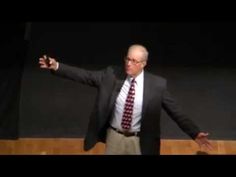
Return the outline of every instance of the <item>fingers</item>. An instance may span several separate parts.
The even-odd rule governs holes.
[[[40,68],[44,68],[46,69],[49,68],[45,65],[40,65]]]
[[[203,133],[203,137],[204,135],[205,137],[210,135],[208,134],[210,133]]]
[[[208,142],[207,144],[206,142],[206,146],[208,150],[213,150],[213,146]]]
[[[54,61],[54,59],[50,57],[49,58],[49,64],[52,65]]]
[[[198,143],[200,146],[200,148],[203,148],[209,150],[213,150],[213,147],[207,138],[201,138],[203,139],[199,139]]]
[[[212,150],[213,150],[213,147],[209,140],[206,138],[204,139],[204,143],[207,148],[207,149]]]
[[[197,138],[203,138],[209,136],[209,133],[200,132],[197,136]]]
[[[44,67],[42,68],[46,68],[46,63],[44,59],[43,58],[39,58],[39,63],[41,68]]]
[[[39,63],[45,63],[45,59],[43,58],[39,58]]]
[[[39,62],[38,62],[40,66],[40,68],[48,68],[49,70],[49,67],[48,66],[45,58],[46,56],[45,55],[41,58],[39,58]]]
[[[56,63],[56,60],[54,58],[48,57],[46,56],[48,55],[43,55],[43,56],[39,58],[39,62],[38,62],[40,66],[40,68],[53,69],[54,67],[54,63]]]
[[[205,143],[201,145],[201,147],[207,150],[211,150],[209,151],[213,150],[213,148],[211,144],[209,143]]]
[[[202,150],[202,148],[209,150],[213,150],[213,148],[207,137],[209,134],[210,133],[205,133],[201,132],[200,134],[199,132],[197,139],[196,137],[196,141]]]

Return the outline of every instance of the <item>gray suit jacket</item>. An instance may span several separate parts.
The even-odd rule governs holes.
[[[111,118],[117,96],[126,78],[126,73],[120,68],[111,66],[101,71],[90,71],[60,63],[59,69],[53,73],[60,76],[97,88],[98,92],[94,109],[91,115],[85,139],[84,149],[87,150],[91,149],[96,143],[100,141],[105,143],[106,139],[106,131],[109,126],[109,121]],[[141,153],[144,154],[160,154],[160,125],[161,109],[163,108],[173,120],[177,123],[180,128],[192,138],[194,139],[199,132],[199,128],[185,115],[181,111],[167,90],[166,80],[163,78],[144,71],[144,81],[143,104],[141,123],[140,141]]]

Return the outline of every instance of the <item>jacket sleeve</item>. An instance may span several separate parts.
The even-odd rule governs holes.
[[[101,84],[102,80],[105,76],[107,69],[102,70],[98,71],[91,71],[76,67],[67,65],[62,63],[59,63],[59,66],[58,70],[54,71],[52,71],[52,73],[58,76],[71,80],[84,84],[94,87],[98,87]]]
[[[181,129],[193,139],[195,139],[197,135],[200,131],[198,127],[192,120],[188,118],[188,116],[183,113],[180,107],[172,97],[170,93],[169,93],[167,89],[163,91],[163,97],[162,106],[167,113],[177,124]]]

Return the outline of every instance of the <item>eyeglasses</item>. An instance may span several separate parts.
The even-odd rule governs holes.
[[[137,64],[143,62],[145,60],[138,61],[134,59],[128,58],[130,57],[125,57],[124,60],[126,63],[131,62],[131,64]]]

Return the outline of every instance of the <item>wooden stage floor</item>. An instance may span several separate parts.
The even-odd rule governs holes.
[[[89,151],[83,151],[83,139],[75,138],[22,138],[17,140],[0,140],[0,155],[102,155],[104,152],[104,144],[98,143],[94,148]],[[205,155],[203,154],[210,155],[229,155],[236,154],[236,140],[229,141],[219,140],[211,140],[214,149],[211,151],[207,151],[204,149],[200,149],[198,145],[192,140],[178,140],[162,139],[161,142],[161,154],[164,155]]]

